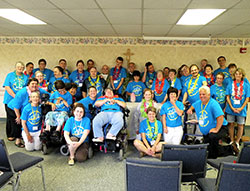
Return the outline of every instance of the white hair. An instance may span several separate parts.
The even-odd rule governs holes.
[[[199,88],[199,93],[203,90],[208,94],[210,94],[210,88],[207,86],[203,86]]]

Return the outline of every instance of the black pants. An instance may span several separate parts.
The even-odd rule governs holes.
[[[203,136],[204,138],[204,143],[209,143],[208,150],[208,158],[215,158],[223,156],[233,155],[233,149],[231,145],[225,146],[223,146],[219,145],[219,141],[225,134],[226,136],[227,131],[225,126],[222,126],[219,132],[217,133],[210,133],[208,134]]]
[[[21,124],[17,124],[15,120],[16,119],[16,115],[14,111],[15,110],[10,109],[5,103],[5,109],[7,114],[6,127],[6,131],[7,137],[10,137],[21,138],[21,130],[22,132],[21,128],[22,128]]]

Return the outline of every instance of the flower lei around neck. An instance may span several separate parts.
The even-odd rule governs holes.
[[[237,83],[235,79],[232,85],[233,85],[232,91],[233,89],[232,94],[235,98],[235,99],[240,100],[242,99],[243,93],[243,80],[241,81],[239,86],[238,88]]]
[[[154,106],[153,105],[153,100],[151,99],[148,105],[148,107],[147,106],[146,100],[144,99],[143,98],[142,103],[140,108],[141,116],[141,117],[146,118],[147,118],[147,114],[146,111],[147,113],[147,108],[150,107]]]
[[[157,78],[156,80],[155,85],[155,90],[158,94],[162,93],[165,82],[165,78],[164,77],[161,81],[161,85],[159,85],[159,81],[160,82]]]
[[[121,71],[122,67],[121,67],[117,69],[117,67],[116,65],[113,71],[113,80],[117,80]],[[118,70],[118,71],[117,72],[117,70]]]

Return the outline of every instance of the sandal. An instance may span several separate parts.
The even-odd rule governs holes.
[[[18,143],[15,143],[15,146],[19,148],[24,148],[26,146],[24,144],[20,142],[21,143],[16,144]]]
[[[8,141],[14,141],[15,139],[15,137],[8,137],[8,139],[7,137]]]
[[[69,158],[68,163],[69,166],[73,166],[74,164],[74,158]]]

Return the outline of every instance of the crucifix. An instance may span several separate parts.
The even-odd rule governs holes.
[[[127,64],[129,63],[132,55],[134,55],[134,53],[132,53],[130,49],[127,49],[127,52],[122,54],[126,56]]]

